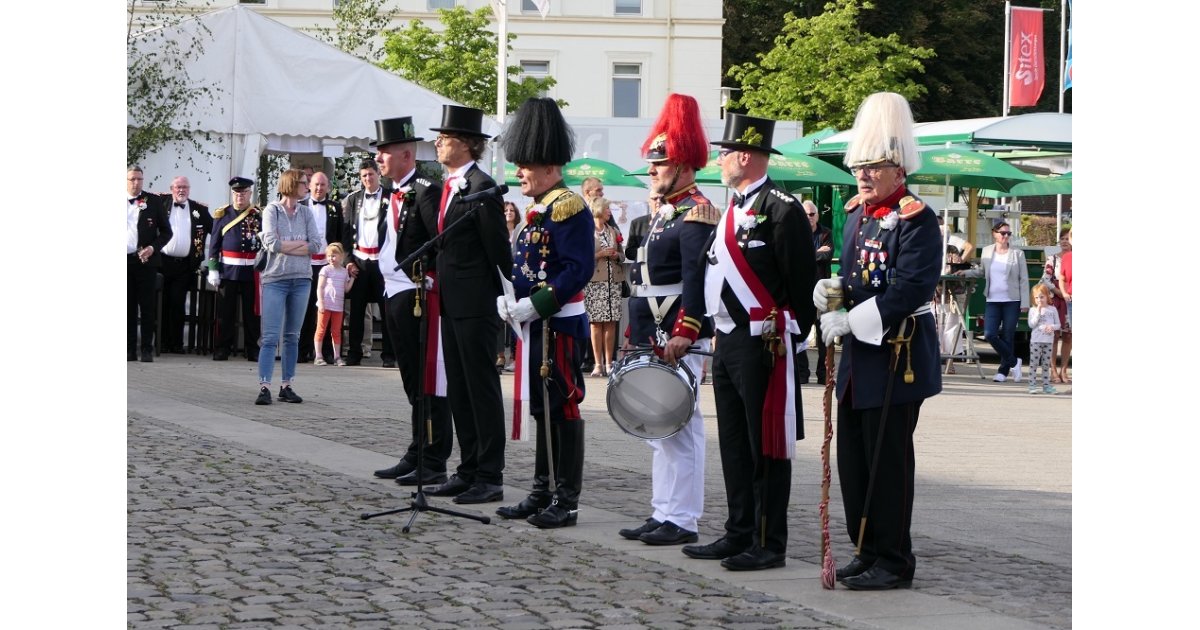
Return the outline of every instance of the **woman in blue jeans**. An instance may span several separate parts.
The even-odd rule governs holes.
[[[1021,380],[1021,362],[1014,354],[1014,336],[1020,314],[1029,308],[1029,290],[1028,269],[1023,250],[1009,246],[1013,231],[1007,223],[1001,222],[993,227],[994,244],[983,247],[980,268],[956,272],[960,276],[985,278],[984,294],[986,298],[984,320],[985,338],[1000,355],[1000,364],[993,381],[1005,382],[1011,370],[1013,380]]]
[[[268,204],[264,212],[261,236],[264,248],[269,252],[267,266],[261,273],[261,339],[258,360],[259,393],[255,404],[263,405],[272,404],[270,387],[274,368],[276,351],[282,331],[282,378],[278,398],[284,402],[299,403],[303,400],[293,391],[291,386],[297,364],[299,333],[304,318],[311,280],[311,255],[324,250],[324,241],[308,208],[297,203],[307,194],[308,178],[300,169],[288,169],[281,175],[278,188],[282,200]]]

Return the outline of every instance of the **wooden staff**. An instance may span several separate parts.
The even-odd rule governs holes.
[[[824,412],[824,430],[822,448],[822,484],[819,511],[822,531],[821,546],[822,559],[821,582],[824,589],[831,590],[835,588],[836,580],[836,565],[833,555],[829,527],[829,499],[831,480],[830,451],[832,435],[832,413],[835,384],[834,358],[835,350],[833,344],[828,344],[824,368],[826,376],[823,400]],[[843,299],[840,288],[827,288],[828,306],[831,311],[841,308]]]

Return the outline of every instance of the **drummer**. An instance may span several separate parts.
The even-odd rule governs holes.
[[[574,135],[552,98],[535,98],[527,100],[514,114],[500,141],[505,155],[516,164],[522,194],[535,200],[528,208],[523,229],[516,235],[512,270],[513,294],[498,296],[496,309],[503,320],[522,329],[517,349],[514,438],[521,437],[520,404],[527,399],[537,428],[534,476],[531,493],[517,505],[498,508],[497,514],[505,519],[522,518],[542,530],[576,525],[584,462],[584,425],[579,406],[585,396],[580,357],[589,329],[582,290],[594,271],[592,217],[584,209],[584,201],[563,185],[562,165],[572,159]],[[544,382],[540,371],[544,365],[550,371]]]
[[[662,198],[632,269],[633,294],[629,302],[632,344],[653,344],[662,357],[671,363],[680,362],[698,379],[703,367],[703,356],[688,352],[693,346],[706,351],[712,334],[711,320],[704,316],[704,273],[701,250],[720,219],[719,213],[697,188],[694,174],[707,163],[708,145],[695,98],[671,93],[641,149],[649,165],[651,194]],[[697,395],[690,418],[683,428],[669,438],[648,440],[652,451],[652,514],[640,527],[620,529],[619,536],[652,545],[672,545],[698,542],[698,520],[703,513],[705,454],[704,422]]]

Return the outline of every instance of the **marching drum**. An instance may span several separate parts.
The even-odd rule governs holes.
[[[652,440],[668,438],[682,430],[691,418],[697,395],[697,385],[694,376],[681,361],[673,367],[650,351],[629,351],[617,362],[610,374],[606,401],[609,414],[623,431],[638,438]]]

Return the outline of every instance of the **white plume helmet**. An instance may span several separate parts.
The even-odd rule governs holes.
[[[920,168],[921,162],[913,132],[914,121],[908,101],[901,95],[891,92],[878,92],[867,97],[860,106],[853,127],[855,134],[849,145],[843,161],[845,165],[851,167],[889,161],[902,167],[906,173],[911,174]]]

